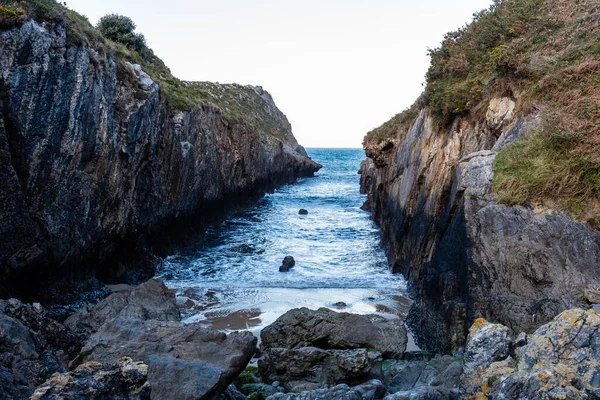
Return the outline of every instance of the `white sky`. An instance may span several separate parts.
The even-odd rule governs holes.
[[[470,21],[473,13],[489,6],[491,0],[254,0],[101,0],[66,0],[69,7],[89,17],[93,24],[104,14],[117,13],[131,17],[145,36],[149,45],[165,62],[176,76],[183,79],[259,85],[270,92],[279,108],[288,116],[298,141],[306,147],[360,147],[364,134],[412,104],[421,92],[425,73],[429,64],[427,48],[437,46],[447,31],[453,30]]]

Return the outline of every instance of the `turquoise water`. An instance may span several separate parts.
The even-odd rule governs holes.
[[[187,321],[203,321],[216,328],[225,330],[244,329],[258,330],[291,308],[305,306],[312,308],[325,307],[360,313],[378,313],[393,318],[404,315],[409,305],[406,295],[406,285],[402,276],[390,274],[385,256],[379,245],[378,227],[369,219],[369,213],[360,209],[366,198],[359,193],[359,179],[358,170],[365,153],[358,149],[308,149],[309,155],[324,166],[313,178],[306,178],[264,197],[255,206],[231,216],[220,225],[208,230],[199,242],[167,258],[162,273],[168,286],[177,289],[178,299],[185,311]],[[297,265],[288,273],[278,273],[278,268],[286,254],[294,257]],[[308,209],[309,215],[298,215],[299,208]],[[339,302],[344,302],[346,306],[334,306]]]

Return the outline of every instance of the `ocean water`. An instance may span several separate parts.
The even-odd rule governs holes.
[[[245,329],[257,332],[290,309],[303,306],[311,308],[328,307],[333,309],[359,313],[377,313],[390,318],[402,318],[411,304],[406,295],[406,283],[402,276],[390,274],[385,255],[379,245],[378,227],[369,219],[369,213],[360,209],[367,197],[359,193],[359,179],[358,170],[365,153],[358,149],[308,149],[309,156],[324,166],[313,178],[305,178],[264,197],[255,206],[230,216],[225,222],[208,230],[201,240],[166,259],[161,274],[169,287],[176,289],[178,301],[183,310],[185,321],[202,321],[208,326],[226,331]],[[289,273],[281,273],[277,270],[286,255],[294,256],[296,264]],[[309,215],[298,215],[300,208],[308,209]]]

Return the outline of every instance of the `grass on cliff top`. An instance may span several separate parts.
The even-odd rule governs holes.
[[[513,146],[500,153],[495,165],[494,189],[501,201],[510,204],[523,204],[547,201],[571,211],[575,215],[590,202],[597,202],[600,192],[596,165],[600,165],[600,3],[596,0],[496,0],[489,8],[473,15],[473,22],[455,31],[448,33],[439,47],[429,50],[431,64],[426,76],[426,87],[419,102],[428,107],[440,132],[446,131],[458,117],[468,117],[476,122],[483,120],[490,100],[495,97],[506,96],[516,98],[518,115],[525,116],[538,111],[545,121],[541,127]],[[406,125],[401,115],[368,134],[367,140],[380,140],[387,136],[401,134]]]
[[[82,45],[96,49],[101,56],[112,57],[117,63],[118,77],[123,83],[137,87],[137,78],[126,62],[140,64],[144,70],[160,87],[162,92],[168,97],[171,108],[175,111],[188,111],[203,106],[210,107],[218,111],[229,123],[243,123],[270,137],[280,139],[287,135],[287,127],[282,115],[269,108],[254,88],[235,84],[225,85],[207,82],[186,82],[174,77],[169,69],[149,48],[145,48],[140,52],[106,38],[83,16],[54,0],[3,0],[0,6],[0,29],[8,29],[20,26],[26,21],[30,19],[53,26],[60,25],[65,28],[68,41],[76,45]]]

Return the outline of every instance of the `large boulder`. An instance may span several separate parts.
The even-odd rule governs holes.
[[[277,393],[267,399],[269,400],[373,400],[380,399],[385,395],[386,391],[385,386],[379,380],[371,380],[361,385],[350,387],[344,383],[330,388],[322,389],[308,390],[297,393]]]
[[[106,399],[117,400],[150,400],[150,386],[147,381],[147,366],[142,363],[134,362],[129,358],[123,358],[117,362],[106,366],[96,362],[89,362],[81,365],[71,372],[65,373],[57,373],[35,390],[31,400],[102,400]]]
[[[324,308],[317,310],[311,310],[307,308],[289,310],[272,324],[262,330],[261,335],[261,349],[278,348],[296,349],[303,347],[316,347],[327,350],[339,350],[363,348],[376,350],[382,353],[384,358],[401,358],[406,348],[407,338],[406,330],[402,322],[388,319],[375,315],[362,315],[346,313],[340,313]]]
[[[97,330],[89,337],[73,365],[91,361],[110,363],[123,357],[130,357],[148,364],[148,379],[153,388],[152,399],[174,398],[181,399],[211,398],[223,392],[244,369],[256,351],[256,338],[248,332],[226,334],[202,327],[198,324],[181,324],[173,293],[159,281],[151,281],[131,290],[113,294],[95,306],[83,311],[71,319],[69,323],[83,325],[84,329],[93,328]]]
[[[297,349],[271,348],[265,351],[262,358],[259,362],[259,368],[262,376],[268,382],[279,382],[288,390],[297,392],[301,388],[323,388],[343,383],[350,384],[362,383],[370,379],[381,375],[381,354],[364,349],[342,350],[325,350],[313,347],[304,347]]]
[[[167,288],[161,280],[154,279],[128,290],[114,293],[93,306],[82,308],[66,319],[65,325],[74,331],[82,332],[88,335],[98,330],[103,324],[120,316],[133,318],[141,320],[180,321],[180,314],[175,301],[175,293]]]

